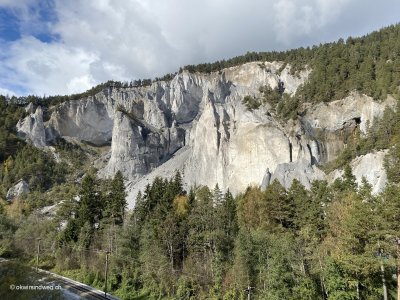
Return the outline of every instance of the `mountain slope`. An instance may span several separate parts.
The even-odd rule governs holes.
[[[184,67],[180,72],[163,80],[126,84],[111,82],[93,89],[78,99],[59,102],[64,98],[51,97],[28,107],[29,115],[17,124],[18,134],[38,147],[44,148],[62,138],[106,147],[111,144],[110,151],[97,166],[101,177],[112,177],[118,170],[122,171],[130,187],[138,180],[169,160],[177,150],[186,147],[190,153],[182,167],[187,185],[218,185],[224,190],[229,189],[235,193],[241,192],[249,185],[260,185],[270,173],[288,188],[293,178],[301,179],[307,188],[312,180],[325,178],[325,174],[318,168],[335,160],[355,140],[366,136],[376,119],[382,118],[386,107],[394,109],[396,101],[389,93],[397,97],[400,84],[397,69],[400,46],[398,40],[400,26],[392,26],[364,37],[322,45],[317,47],[289,51],[253,54],[218,63]],[[267,59],[283,59],[284,61],[263,61]],[[241,63],[258,59],[262,61]]]
[[[84,94],[61,97],[8,99],[0,96],[0,198],[7,199],[0,204],[0,255],[35,262],[97,287],[105,287],[104,264],[109,267],[110,290],[123,299],[142,298],[241,299],[247,286],[254,287],[251,296],[256,299],[369,299],[389,298],[395,293],[398,258],[400,170],[400,139],[399,74],[396,70],[399,60],[399,26],[393,26],[365,37],[281,53],[250,54],[224,62],[186,67],[178,73],[160,80],[129,83],[107,82]],[[34,259],[33,244],[40,250],[40,257]],[[400,293],[400,276],[396,285]]]
[[[40,147],[45,140],[49,142],[56,137],[74,138],[99,145],[106,144],[111,140],[110,157],[105,167],[98,171],[101,177],[111,177],[120,169],[133,188],[133,183],[170,159],[174,152],[184,146],[189,147],[190,152],[183,168],[187,185],[202,185],[213,186],[217,183],[223,190],[230,189],[234,194],[242,191],[249,185],[261,184],[267,169],[288,188],[292,180],[283,181],[280,172],[288,172],[279,165],[292,163],[292,170],[298,175],[290,177],[300,179],[308,187],[312,180],[325,178],[315,165],[331,162],[346,147],[347,139],[358,131],[364,135],[376,118],[382,117],[385,107],[394,107],[396,101],[390,97],[382,103],[355,92],[342,100],[305,107],[297,119],[284,121],[269,102],[256,109],[249,109],[242,101],[247,95],[260,100],[264,95],[259,89],[268,85],[272,90],[284,86],[284,95],[295,95],[298,87],[305,83],[310,73],[308,69],[291,76],[289,64],[282,70],[283,63],[250,63],[209,74],[194,74],[184,71],[169,82],[156,82],[147,87],[133,88],[109,88],[89,98],[63,103],[53,108],[49,120],[42,124],[40,107],[17,126],[21,136],[26,136]],[[25,126],[33,119],[35,126]],[[131,193],[130,204],[137,197]],[[298,161],[305,161],[300,164],[294,165]]]

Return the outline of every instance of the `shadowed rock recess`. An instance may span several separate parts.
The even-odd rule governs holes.
[[[265,185],[277,178],[287,189],[295,177],[308,188],[313,180],[335,178],[331,173],[329,177],[317,167],[334,159],[346,146],[346,137],[357,128],[364,135],[368,126],[372,126],[375,119],[381,117],[386,106],[394,106],[394,99],[378,102],[367,96],[354,93],[343,99],[327,103],[321,103],[304,109],[304,113],[295,120],[283,121],[275,116],[268,104],[249,110],[242,102],[245,96],[260,97],[259,88],[267,85],[274,89],[283,84],[284,92],[291,95],[306,81],[311,70],[305,70],[292,74],[289,64],[282,71],[283,63],[278,62],[266,63],[254,62],[208,74],[181,72],[170,81],[157,81],[146,87],[124,88],[107,88],[94,96],[74,101],[65,102],[49,109],[47,120],[44,121],[42,108],[27,108],[29,115],[18,123],[17,128],[20,136],[30,140],[36,147],[44,147],[57,137],[68,137],[98,146],[111,145],[106,164],[98,173],[100,177],[111,177],[120,169],[127,180],[129,207],[133,206],[136,195],[156,174],[169,175],[179,169],[184,173],[185,185],[218,185],[222,189],[237,193],[244,190],[248,185]],[[380,191],[384,185],[386,176],[382,167],[382,154],[371,155],[356,159],[351,163],[358,181],[364,175],[373,186],[374,193]],[[369,169],[375,170],[372,175]]]

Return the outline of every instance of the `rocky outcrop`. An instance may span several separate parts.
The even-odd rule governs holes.
[[[299,180],[302,185],[307,189],[311,189],[311,185],[314,180],[321,180],[325,179],[325,173],[319,169],[309,161],[302,159],[295,162],[279,164],[272,175],[271,182],[277,180],[287,189],[289,189],[294,179]]]
[[[372,186],[372,193],[377,194],[383,190],[387,183],[387,176],[386,171],[384,165],[384,159],[388,151],[378,151],[380,152],[369,153],[365,155],[355,158],[351,163],[352,170],[353,174],[356,178],[358,185],[361,185],[363,176]]]
[[[369,153],[365,155],[359,156],[352,160],[350,164],[352,172],[356,179],[357,184],[360,186],[362,183],[363,176],[372,187],[372,194],[378,194],[383,190],[387,183],[387,174],[384,165],[384,161],[385,157],[388,152],[387,150],[383,150],[385,151],[380,151]],[[343,175],[343,170],[335,170],[326,176],[327,182],[332,182]]]
[[[38,211],[40,216],[45,218],[52,219],[56,217],[58,211],[62,205],[64,201],[65,200],[62,200],[58,203],[53,205],[42,207],[44,208],[39,209],[39,211]]]
[[[30,114],[26,117],[18,122],[16,126],[17,132],[20,137],[25,139],[31,141],[33,145],[37,147],[42,148],[46,146],[46,138],[45,129],[43,121],[43,113],[42,109],[39,105],[34,112]],[[26,111],[32,111],[32,107],[28,107]]]
[[[30,192],[28,184],[26,181],[21,179],[19,182],[9,189],[7,193],[6,198],[8,201],[12,201],[14,199],[19,197],[24,194],[26,194]]]
[[[396,100],[389,96],[386,100],[381,102],[375,101],[370,97],[353,92],[346,98],[328,103],[319,103],[309,108],[301,119],[303,135],[314,141],[314,145],[309,144],[311,154],[318,162],[323,163],[333,160],[343,149],[346,145],[346,138],[354,132],[355,128],[358,128],[362,134],[366,134],[368,127],[373,125],[375,119],[382,117],[386,107],[394,108],[396,104]]]
[[[105,169],[100,171],[100,175],[106,176],[109,174],[113,174],[119,170],[123,172],[124,176],[131,179],[136,179],[146,174],[165,161],[178,149],[184,145],[184,134],[175,124],[171,128],[161,129],[156,128],[139,119],[132,114],[125,112],[117,111],[115,114],[112,140],[111,155],[109,162]]]
[[[373,98],[353,92],[346,98],[327,103],[320,103],[313,106],[308,110],[304,118],[304,122],[306,122],[310,128],[317,129],[322,129],[333,132],[340,130],[346,127],[359,125],[360,131],[365,134],[369,126],[373,124],[375,119],[383,116],[384,109],[388,106],[393,107],[396,105],[396,100],[390,96],[383,102],[374,101]]]
[[[278,164],[290,161],[289,146],[289,141],[284,132],[278,127],[276,123],[263,112],[251,113],[244,108],[236,108],[217,105],[210,101],[207,105],[201,117],[191,132],[190,136],[191,154],[185,168],[185,179],[190,184],[200,184],[213,186],[217,183],[222,188],[229,189],[235,193],[243,190],[250,184],[259,184],[267,168],[275,169]]]
[[[250,94],[258,94],[260,86],[268,84],[274,87],[282,80],[277,72],[282,63],[266,63],[262,66],[258,63],[251,63],[207,75],[184,72],[178,75],[170,82],[158,82],[147,88],[124,89],[125,96],[121,96],[122,91],[109,91],[95,97],[107,105],[110,117],[111,107],[123,106],[126,111],[135,115],[143,126],[138,126],[152,132],[159,132],[159,143],[157,151],[148,151],[140,139],[132,142],[132,136],[139,136],[126,124],[121,126],[118,113],[114,113],[114,125],[110,160],[106,168],[99,173],[103,176],[111,176],[118,170],[122,170],[127,177],[134,180],[152,170],[167,159],[184,144],[191,149],[184,168],[186,184],[200,184],[213,185],[217,183],[222,187],[238,191],[244,188],[251,182],[257,184],[267,167],[274,169],[277,164],[290,161],[289,148],[289,139],[276,121],[263,110],[251,112],[242,104],[243,97]],[[292,92],[309,74],[305,71],[288,83],[287,92]],[[140,160],[142,150],[148,154],[147,159]],[[290,80],[290,73],[285,74],[285,79]],[[140,145],[134,149],[130,145]]]
[[[25,111],[30,114],[33,114],[35,112],[35,108],[32,102],[31,102],[25,107]]]
[[[168,178],[173,177],[177,170],[184,174],[184,166],[187,161],[190,154],[190,149],[188,146],[184,146],[172,155],[170,159],[164,163],[160,165],[153,170],[147,174],[134,180],[127,181],[126,185],[126,189],[128,193],[127,200],[128,198],[128,209],[133,209],[134,207],[136,198],[139,191],[143,192],[148,184],[152,183],[156,177]],[[184,182],[184,188],[189,189],[190,187]]]
[[[96,98],[90,97],[90,98],[77,101],[71,101],[65,102],[59,105],[56,110],[52,114],[48,126],[55,135],[60,136],[74,137],[79,140],[89,142],[96,145],[101,145],[109,143],[111,141],[113,122],[103,102],[96,100]]]
[[[110,153],[102,156],[101,166],[106,165],[98,172],[101,177],[112,177],[118,169],[123,172],[129,188],[129,202],[134,201],[139,183],[161,170],[166,163],[176,158],[173,153],[181,153],[179,149],[185,149],[185,155],[179,155],[179,167],[184,173],[185,185],[203,184],[211,187],[217,184],[224,190],[229,189],[234,193],[242,191],[250,184],[266,186],[272,179],[278,179],[287,188],[296,177],[308,188],[312,180],[322,178],[323,174],[316,166],[332,160],[346,147],[346,139],[358,130],[364,135],[369,125],[382,115],[385,107],[394,105],[394,99],[378,102],[366,96],[353,93],[344,99],[315,105],[305,104],[303,114],[296,120],[290,120],[284,124],[265,105],[250,112],[242,102],[245,96],[260,96],[259,88],[266,85],[283,88],[284,93],[294,94],[299,86],[306,81],[311,71],[307,68],[294,74],[289,65],[284,66],[279,62],[253,62],[207,74],[181,72],[168,82],[163,81],[153,82],[150,86],[129,88],[110,87],[91,97],[63,103],[48,110],[49,119],[44,123],[41,108],[18,124],[19,134],[40,147],[59,136],[88,142],[98,146],[111,143]]]

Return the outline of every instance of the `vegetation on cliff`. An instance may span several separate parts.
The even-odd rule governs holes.
[[[245,55],[213,63],[187,66],[182,69],[194,72],[207,72],[220,71],[225,68],[236,66],[244,63],[258,61],[281,61],[291,66],[291,70],[294,74],[307,66],[312,69],[309,79],[299,90],[296,95],[300,102],[326,102],[344,98],[350,92],[355,90],[378,99],[385,99],[388,94],[399,96],[400,74],[400,25],[393,25],[362,37],[356,38],[349,37],[346,41],[340,39],[336,42],[317,45],[312,47],[300,48],[282,52],[250,52]]]

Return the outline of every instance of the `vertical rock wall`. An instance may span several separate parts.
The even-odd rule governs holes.
[[[111,177],[120,169],[130,183],[130,187],[134,187],[136,182],[154,170],[160,168],[180,149],[185,146],[185,160],[179,160],[187,185],[200,184],[214,186],[217,182],[221,189],[229,189],[233,192],[243,191],[249,184],[266,184],[266,178],[279,180],[288,188],[294,178],[299,178],[307,186],[313,180],[323,176],[316,166],[334,159],[345,146],[345,137],[357,128],[365,134],[367,126],[382,115],[385,107],[394,105],[394,98],[379,103],[368,97],[354,93],[344,99],[310,106],[298,120],[290,120],[284,124],[270,113],[267,106],[250,111],[242,103],[244,96],[260,97],[259,87],[266,85],[274,88],[282,84],[285,93],[294,94],[299,86],[307,80],[310,70],[305,70],[295,75],[291,74],[289,65],[281,71],[282,62],[267,63],[250,63],[209,74],[182,72],[169,82],[154,82],[151,86],[134,88],[107,88],[94,96],[78,100],[65,102],[50,109],[51,115],[49,121],[43,122],[43,112],[39,106],[33,114],[33,107],[29,107],[30,115],[18,123],[17,128],[20,135],[40,148],[56,137],[67,137],[100,145],[111,143],[109,159],[105,168],[99,171],[100,176]]]

